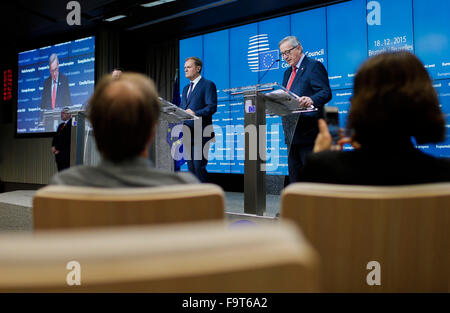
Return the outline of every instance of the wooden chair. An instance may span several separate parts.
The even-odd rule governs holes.
[[[99,188],[51,185],[38,190],[33,199],[33,218],[35,230],[62,228],[72,228],[138,224],[154,224],[224,219],[225,203],[223,190],[218,186],[211,184],[185,184],[159,187],[139,188]]]
[[[294,224],[288,222],[271,225],[228,227],[219,222],[199,222],[146,227],[121,227],[62,231],[58,230],[37,232],[32,235],[17,234],[0,234],[0,292],[203,292],[317,292],[318,276],[318,261],[316,252],[304,239]],[[81,285],[68,286],[67,279],[72,282],[80,281]],[[76,261],[79,265],[75,265],[71,261]]]
[[[307,239],[317,250],[322,260],[320,284],[321,291],[328,292],[448,292],[450,277],[450,183],[442,183],[406,186],[384,187],[334,185],[327,184],[297,183],[289,186],[282,192],[281,209],[281,219],[292,220],[301,228]],[[379,261],[381,272],[381,285],[368,286],[366,277],[375,278],[369,275],[376,267],[366,268],[370,261]]]

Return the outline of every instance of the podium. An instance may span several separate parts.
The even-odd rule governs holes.
[[[71,111],[70,113],[72,117],[71,140],[70,162],[70,166],[80,165],[84,164],[84,160],[85,154],[84,154],[86,142],[87,137],[85,133],[86,121],[86,111]]]
[[[164,120],[170,123],[178,123],[182,122],[186,120],[196,120],[200,119],[196,116],[191,114],[180,108],[174,104],[160,97],[159,99],[161,104],[161,111],[160,120]]]
[[[172,154],[172,145],[168,140],[168,136],[171,128],[177,124],[181,124],[183,121],[191,119],[196,120],[200,118],[188,113],[174,104],[162,98],[159,98],[161,107],[161,112],[154,142],[150,153],[155,164],[155,167],[169,171],[174,171],[174,162]]]
[[[243,97],[244,105],[244,129],[256,128],[256,138],[250,138],[250,132],[245,131],[245,149],[244,172],[244,213],[263,216],[266,212],[266,176],[265,172],[266,152],[266,114],[283,116],[295,113],[308,112],[316,111],[317,109],[313,107],[307,108],[301,108],[297,100],[298,96],[288,90],[277,83],[269,83],[228,89],[224,90],[234,97]],[[256,148],[256,158],[253,150]],[[260,132],[264,129],[264,133]]]
[[[40,125],[44,126],[45,130],[45,132],[56,132],[58,126],[61,122],[61,109],[53,110],[43,110],[41,116],[41,121]]]

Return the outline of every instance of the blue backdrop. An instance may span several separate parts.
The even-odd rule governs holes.
[[[450,157],[450,20],[447,15],[450,10],[450,1],[432,0],[380,0],[376,1],[364,0],[354,0],[348,2],[284,16],[186,39],[180,41],[180,69],[184,69],[184,59],[190,56],[196,56],[202,59],[204,63],[202,75],[216,83],[219,103],[217,112],[213,117],[216,133],[225,138],[220,146],[212,145],[208,167],[208,172],[229,173],[243,173],[244,144],[243,139],[243,103],[237,99],[230,99],[223,89],[253,85],[266,73],[261,83],[274,82],[282,82],[283,72],[288,65],[283,61],[276,63],[268,70],[273,60],[280,57],[278,50],[278,42],[287,35],[294,35],[299,38],[307,55],[321,61],[328,70],[330,82],[333,92],[333,98],[328,105],[337,106],[339,110],[341,128],[345,126],[352,93],[353,78],[360,64],[370,56],[385,51],[407,50],[416,54],[424,64],[433,79],[447,122],[447,134],[445,142],[435,145],[420,146],[419,148],[432,155]],[[287,152],[280,118],[267,116],[267,138],[268,174],[287,175]],[[181,86],[188,85],[188,80],[181,74]],[[275,148],[280,152],[278,158],[273,154]]]

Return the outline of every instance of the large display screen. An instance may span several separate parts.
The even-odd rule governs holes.
[[[338,4],[293,14],[180,40],[180,69],[184,69],[184,62],[187,57],[196,56],[204,61],[202,76],[215,82],[218,90],[218,111],[213,117],[215,132],[220,135],[212,146],[207,171],[215,173],[244,173],[244,105],[239,98],[230,98],[225,89],[271,82],[282,83],[283,73],[288,66],[279,53],[278,42],[286,36],[293,35],[298,37],[302,43],[305,54],[323,63],[328,71],[333,97],[328,104],[339,108],[340,124],[344,128],[349,110],[353,84],[353,78],[360,64],[369,57],[384,51],[407,50],[417,55],[428,70],[434,82],[447,123],[447,139],[442,143],[419,146],[424,152],[437,156],[450,157],[450,20],[447,15],[450,10],[450,2],[438,0],[377,0],[354,0]],[[267,115],[267,174],[288,175],[287,162],[287,151],[280,117]],[[188,84],[188,80],[182,76],[181,88]],[[281,58],[280,62],[273,61]]]
[[[35,49],[18,53],[17,134],[43,133],[54,132],[60,122],[60,113],[63,108],[68,107],[70,111],[83,110],[94,89],[95,77],[95,36],[84,38]]]

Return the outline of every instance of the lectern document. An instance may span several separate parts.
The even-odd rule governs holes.
[[[273,114],[281,115],[285,115],[290,113],[309,112],[318,110],[314,106],[310,106],[306,108],[302,107],[298,101],[299,97],[293,93],[287,90],[282,89],[278,89],[271,92],[264,94],[270,101],[266,101],[266,108]]]

